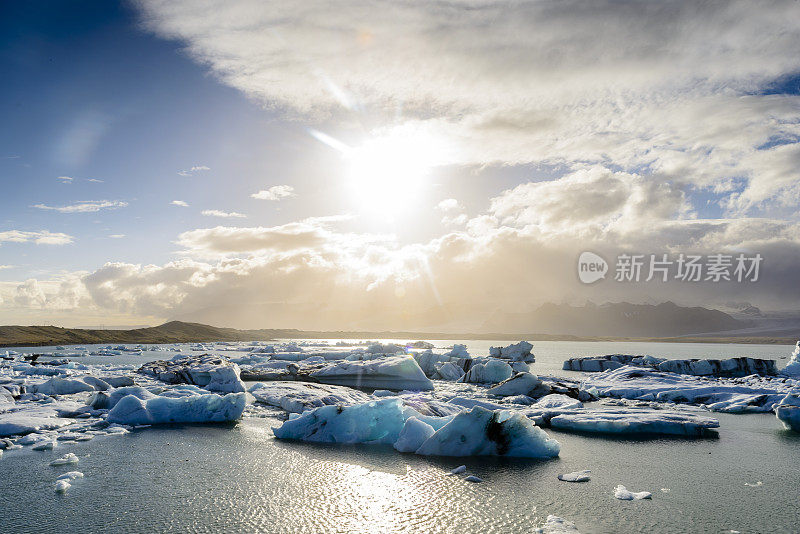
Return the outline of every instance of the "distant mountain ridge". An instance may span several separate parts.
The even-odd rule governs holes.
[[[682,307],[670,301],[656,305],[621,302],[598,305],[589,303],[583,306],[560,305],[548,303],[529,313],[500,313],[484,324],[482,330],[490,331],[520,332],[547,333],[552,335],[599,336],[648,338],[655,337],[667,337],[728,331],[745,328],[750,325],[749,321],[737,319],[722,311],[697,307]]]

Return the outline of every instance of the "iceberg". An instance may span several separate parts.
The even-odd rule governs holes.
[[[255,398],[257,402],[278,407],[290,413],[300,413],[315,408],[328,405],[337,405],[348,406],[363,403],[371,400],[370,395],[354,389],[342,386],[285,381],[276,381],[278,382],[259,383],[251,387],[250,392]]]
[[[67,395],[84,392],[95,391],[95,387],[82,380],[75,380],[54,377],[41,384],[35,385],[31,388],[33,393],[40,393],[46,395]]]
[[[142,425],[180,423],[206,423],[234,421],[240,419],[247,402],[246,393],[230,393],[223,396],[215,394],[196,394],[180,397],[158,396],[144,400],[132,395],[125,396],[109,411],[107,420],[112,423],[127,425]]]
[[[376,443],[393,445],[398,439],[406,421],[401,400],[396,398],[386,398],[358,405],[346,407],[336,406],[324,406],[304,413],[298,417],[285,421],[279,428],[273,428],[274,437],[281,439],[333,443]]]
[[[618,369],[588,377],[581,384],[581,389],[593,392],[600,397],[606,397],[703,405],[714,411],[736,413],[760,413],[772,411],[773,406],[790,391],[794,384],[784,380],[755,375],[737,378],[709,378],[655,371],[633,366],[625,366]]]
[[[537,376],[530,373],[518,373],[513,376],[491,388],[486,393],[499,396],[504,396],[525,395],[532,398],[538,398],[550,393],[550,388],[541,381]]]
[[[388,389],[393,390],[433,390],[433,385],[412,356],[406,355],[399,355],[386,357],[374,360],[360,361],[344,361],[332,364],[310,372],[309,377],[321,383],[361,388]]]
[[[489,358],[485,363],[476,363],[470,367],[466,374],[462,377],[462,381],[468,383],[480,383],[484,384],[491,383],[493,384],[502,382],[508,379],[512,376],[513,370],[509,364],[498,359]]]
[[[573,523],[555,515],[548,515],[543,526],[533,530],[534,534],[579,534],[578,530]]]
[[[59,476],[56,480],[65,480],[70,481],[78,479],[85,477],[82,472],[74,471],[70,471]]]
[[[205,354],[197,356],[177,356],[170,361],[160,360],[149,362],[140,367],[137,372],[170,384],[189,384],[201,386],[210,391],[229,393],[243,392],[247,391],[240,377],[240,369],[238,365],[222,357]]]
[[[56,493],[60,493],[62,494],[67,492],[67,491],[71,486],[71,484],[66,480],[57,480],[54,486],[54,490]]]
[[[432,436],[435,432],[433,427],[417,418],[412,416],[406,420],[405,424],[399,435],[398,439],[394,444],[394,448],[400,452],[416,452],[425,441]]]
[[[794,377],[800,377],[800,341],[797,341],[795,348],[788,363],[785,368],[779,372],[783,375]]]
[[[507,359],[513,361],[521,361],[527,363],[531,363],[535,362],[535,357],[531,352],[533,345],[526,341],[521,341],[515,344],[511,344],[505,347],[490,347],[489,352],[491,357]]]
[[[73,453],[67,453],[66,455],[50,462],[50,466],[59,466],[64,465],[75,464],[79,462],[79,458]]]
[[[422,455],[451,456],[499,456],[541,458],[548,458],[559,456],[560,444],[551,438],[526,417],[519,413],[512,413],[503,410],[491,411],[476,405],[471,410],[455,415],[452,420],[438,430],[424,442],[415,453]]]
[[[787,429],[800,432],[800,394],[796,393],[789,393],[775,405],[774,409],[776,416]]]
[[[715,419],[663,410],[629,408],[618,410],[584,410],[556,415],[550,419],[549,426],[560,430],[582,432],[593,432],[617,434],[658,434],[700,437],[712,435],[712,430],[719,427],[719,422]]]
[[[590,470],[582,470],[584,471],[579,471],[563,474],[558,475],[557,478],[562,481],[569,482],[585,482],[590,480],[590,475],[589,477]]]
[[[620,500],[632,500],[651,499],[653,495],[649,492],[644,491],[640,492],[634,492],[628,491],[623,485],[619,485],[615,487],[614,497]]]
[[[775,361],[745,357],[732,358],[720,360],[714,359],[693,359],[671,360],[649,356],[639,356],[619,354],[577,358],[572,358],[563,362],[563,370],[590,372],[602,372],[608,370],[613,370],[626,366],[636,366],[666,372],[697,376],[730,377],[742,377],[754,374],[765,376],[777,374]]]

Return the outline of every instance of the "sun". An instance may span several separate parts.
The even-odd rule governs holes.
[[[418,202],[426,192],[426,188],[432,169],[442,163],[445,152],[443,143],[429,135],[417,132],[413,133],[400,130],[369,138],[359,145],[342,152],[347,164],[346,174],[353,198],[360,207],[368,211],[399,205],[410,206]]]

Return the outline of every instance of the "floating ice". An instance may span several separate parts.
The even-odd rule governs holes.
[[[525,395],[534,398],[542,397],[550,392],[550,388],[544,384],[537,376],[530,373],[518,373],[513,376],[491,388],[486,392],[492,395],[503,396]]]
[[[56,479],[59,480],[65,480],[70,481],[78,479],[83,478],[84,476],[82,472],[75,471],[71,471],[61,475]]]
[[[741,377],[753,374],[766,375],[772,375],[776,374],[775,360],[770,360],[742,357],[719,360],[715,359],[696,359],[670,360],[648,356],[639,356],[619,354],[578,358],[572,358],[564,362],[563,369],[568,370],[588,372],[598,372],[617,369],[624,366],[629,365],[648,368],[659,371],[698,376],[729,377]]]
[[[210,391],[225,392],[245,392],[246,388],[240,378],[240,370],[238,365],[223,357],[205,354],[198,356],[177,356],[171,361],[159,360],[146,363],[137,372],[171,384],[191,384],[203,387]]]
[[[57,377],[54,377],[41,384],[34,385],[32,389],[32,393],[41,393],[47,395],[66,395],[91,391],[95,391],[95,387],[82,380],[65,379]]]
[[[700,437],[711,434],[711,430],[720,427],[717,420],[696,415],[663,410],[629,408],[616,410],[584,410],[556,415],[550,419],[550,426],[557,429],[571,431],[629,434],[661,434]]]
[[[511,344],[503,348],[497,347],[491,347],[489,351],[491,357],[507,359],[514,361],[522,361],[528,363],[533,363],[535,359],[531,352],[533,345],[526,341],[521,341],[515,344]]]
[[[59,466],[64,465],[75,464],[79,462],[79,458],[73,453],[67,453],[66,455],[50,462],[50,466]]]
[[[560,449],[559,443],[551,438],[541,429],[522,414],[503,411],[491,411],[477,405],[467,412],[461,412],[424,442],[415,453],[423,455],[454,456],[478,456],[489,455],[519,457],[546,458],[558,456]]]
[[[792,353],[791,358],[785,368],[780,371],[783,375],[796,377],[800,377],[800,341],[797,341],[794,351]]]
[[[775,414],[782,423],[788,429],[800,432],[800,394],[796,393],[790,393],[780,400],[778,404],[774,407]]]
[[[32,445],[32,450],[37,451],[53,450],[56,446],[56,441],[48,439],[46,440],[38,441]]]
[[[107,418],[108,422],[131,425],[167,424],[172,423],[205,423],[234,421],[240,419],[247,402],[246,393],[230,393],[223,396],[212,394],[192,395],[181,397],[171,397],[159,396],[145,400],[140,399],[133,395],[124,396],[109,412]]]
[[[555,515],[548,515],[545,524],[541,527],[534,530],[534,534],[580,534],[573,523]]]
[[[483,479],[480,478],[474,475],[470,475],[464,478],[464,480],[469,482],[478,483],[483,482]]]
[[[255,398],[259,402],[273,406],[279,407],[288,412],[295,413],[302,413],[307,410],[326,405],[338,405],[347,406],[370,401],[370,396],[360,391],[342,386],[284,381],[277,382],[259,383],[250,388],[250,392]]]
[[[342,361],[311,372],[309,376],[319,382],[329,384],[363,388],[402,390],[432,390],[433,386],[413,357],[408,355],[397,355],[374,360],[362,361]]]
[[[433,427],[417,418],[413,416],[407,419],[403,427],[397,440],[394,444],[394,448],[400,452],[414,452],[418,450],[423,443],[436,432]]]
[[[60,493],[62,494],[67,492],[67,491],[71,486],[71,484],[66,480],[57,480],[54,486],[54,490],[56,493]]]
[[[562,481],[571,482],[585,482],[590,480],[590,475],[589,477],[590,470],[583,470],[564,474],[560,474],[557,478]]]
[[[454,475],[462,473],[466,471],[466,465],[461,465],[451,470],[447,475]]]
[[[640,492],[634,492],[628,491],[623,485],[619,485],[615,487],[614,497],[620,500],[632,500],[651,499],[653,495],[649,492],[644,491]]]
[[[754,412],[769,412],[789,391],[793,385],[784,379],[756,376],[737,378],[704,378],[678,374],[653,371],[633,366],[627,366],[587,377],[581,385],[582,389],[590,391],[601,397],[610,397],[650,401],[701,404],[713,411],[737,413]]]
[[[272,429],[276,438],[318,442],[339,443],[374,443],[395,444],[405,424],[404,412],[401,400],[396,398],[386,398],[349,407],[327,406],[317,408],[285,422],[280,427]]]
[[[496,359],[489,359],[484,363],[476,363],[472,365],[462,379],[463,382],[472,383],[492,384],[502,382],[511,377],[513,370],[506,362]]]

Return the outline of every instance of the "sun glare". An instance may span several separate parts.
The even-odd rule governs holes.
[[[425,188],[432,169],[442,163],[444,150],[442,143],[428,135],[420,134],[412,135],[402,131],[370,139],[344,153],[348,165],[347,175],[352,191],[352,195],[361,208],[366,210],[385,209],[387,205],[413,205],[425,192]]]

